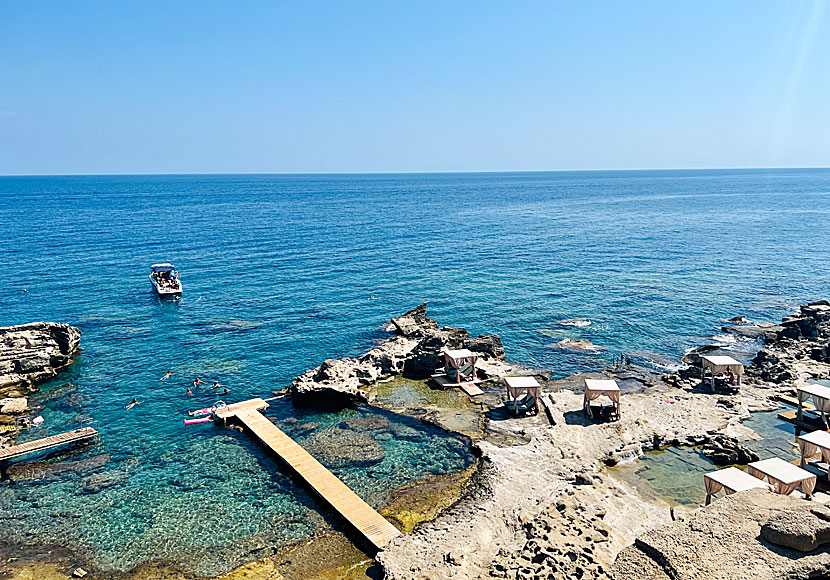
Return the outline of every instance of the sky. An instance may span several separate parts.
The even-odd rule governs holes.
[[[830,166],[830,0],[635,1],[463,2],[256,2],[92,2],[4,2],[0,10],[0,174],[392,172]]]

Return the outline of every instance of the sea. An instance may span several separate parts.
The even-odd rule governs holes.
[[[21,440],[90,423],[100,427],[99,443],[67,454],[31,458],[15,478],[0,480],[0,544],[62,547],[76,551],[102,570],[126,570],[160,559],[196,574],[217,575],[280,546],[321,534],[336,524],[328,512],[243,433],[206,424],[184,426],[187,411],[214,403],[213,380],[228,388],[227,402],[270,395],[325,359],[359,355],[390,335],[387,320],[424,302],[438,323],[501,336],[508,359],[555,376],[601,369],[624,353],[658,370],[672,370],[689,348],[709,341],[734,342],[719,329],[732,316],[773,323],[808,301],[830,297],[830,170],[824,169],[325,175],[157,175],[0,177],[0,326],[43,320],[65,322],[81,328],[83,351],[71,369],[45,385],[31,403],[42,406],[43,425],[25,434]],[[267,413],[299,441],[351,418],[384,416],[390,424],[378,438],[386,457],[374,466],[342,465],[332,469],[375,507],[384,507],[393,489],[434,476],[465,470],[474,460],[470,440],[369,406],[332,413],[296,409],[284,398],[272,401]],[[148,280],[151,263],[173,262],[185,287],[180,299],[158,299]],[[568,340],[590,340],[594,351],[574,350]],[[186,394],[195,376],[209,382]],[[134,398],[143,402],[130,410],[124,406]]]

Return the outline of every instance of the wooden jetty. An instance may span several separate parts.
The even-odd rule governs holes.
[[[795,409],[777,414],[779,419],[788,423],[795,427],[795,434],[796,438],[803,432],[810,432],[818,430],[825,430],[826,428],[821,420],[817,417],[805,413],[801,419],[798,418],[798,411]]]
[[[240,422],[267,447],[275,453],[286,464],[309,486],[358,531],[372,545],[379,550],[400,534],[398,530],[292,439],[278,428],[259,411],[269,406],[263,399],[259,398],[229,405],[216,411],[214,415],[223,420],[235,419]]]
[[[84,427],[79,429],[12,446],[0,449],[0,461],[12,459],[20,456],[26,454],[49,449],[71,443],[89,440],[97,436],[99,431],[91,427]]]
[[[483,394],[483,391],[476,385],[485,382],[478,379],[470,380],[460,383],[455,382],[450,378],[444,374],[437,374],[430,377],[441,389],[454,388],[461,388],[468,396],[472,397]]]

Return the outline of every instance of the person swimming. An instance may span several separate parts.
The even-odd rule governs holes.
[[[135,398],[133,398],[131,402],[124,407],[127,409],[131,409],[138,404],[142,403],[142,401],[139,401]]]
[[[193,395],[193,393],[191,389],[189,387],[186,392],[186,395]]]
[[[200,385],[203,384],[207,384],[207,381],[203,381],[198,377],[194,379],[193,383],[193,387],[196,388]]]
[[[221,386],[218,381],[214,381],[214,383],[212,387],[210,388],[215,389],[221,388]]]
[[[226,387],[222,393],[220,394],[224,395],[229,393],[229,389]]]
[[[160,379],[161,381],[165,380],[171,376],[173,375],[172,370],[168,370]]]

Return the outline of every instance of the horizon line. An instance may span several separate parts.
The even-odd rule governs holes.
[[[555,169],[507,170],[444,170],[386,171],[339,171],[251,172],[132,172],[118,173],[114,172],[100,173],[18,173],[0,174],[0,178],[11,177],[80,177],[135,176],[223,176],[246,175],[271,176],[343,175],[433,175],[450,174],[557,173],[612,172],[680,171],[723,171],[746,170],[791,170],[830,169],[830,166],[791,166],[787,167],[751,166],[742,167],[701,167],[649,168]]]

